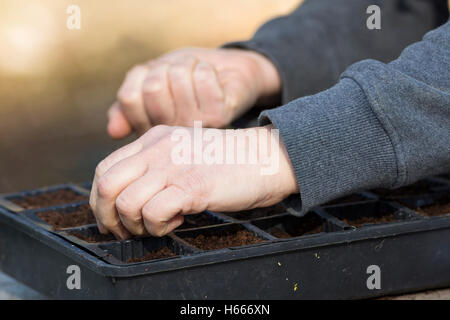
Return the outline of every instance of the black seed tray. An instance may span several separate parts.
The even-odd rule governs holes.
[[[419,194],[402,194],[394,200],[388,195],[381,196],[371,192],[363,192],[328,203],[299,218],[287,213],[281,205],[237,213],[221,213],[205,212],[185,217],[185,223],[169,235],[159,238],[148,236],[119,241],[108,235],[101,235],[86,210],[87,200],[42,208],[18,209],[9,203],[12,199],[68,188],[80,194],[87,195],[87,190],[70,184],[2,196],[0,207],[0,269],[33,288],[51,297],[77,299],[149,299],[315,299],[353,299],[374,297],[450,286],[450,212],[446,212],[450,193],[450,184],[446,177],[427,179],[434,185]],[[367,288],[367,267],[377,264],[381,271],[381,289]],[[71,289],[66,286],[68,277],[67,268],[76,264],[81,270],[81,289]],[[65,219],[78,213],[83,208],[85,217],[74,219],[75,225],[67,225]],[[58,226],[51,225],[46,217],[58,215]],[[427,210],[437,213],[432,215],[427,214]]]

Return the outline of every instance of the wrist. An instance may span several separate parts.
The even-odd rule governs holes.
[[[276,97],[280,94],[281,90],[281,78],[279,73],[277,69],[270,59],[263,55],[255,51],[247,51],[250,57],[252,58],[256,65],[256,79],[260,79],[259,100],[270,100],[274,97]]]
[[[270,137],[267,142],[268,144],[265,149],[266,154],[262,157],[266,159],[271,159],[269,168],[266,167],[266,169],[262,175],[264,177],[265,185],[264,189],[266,194],[266,199],[271,199],[269,205],[279,202],[293,194],[299,193],[299,189],[296,176],[287,151],[277,129],[271,124],[258,128],[262,128],[267,131],[266,137]]]

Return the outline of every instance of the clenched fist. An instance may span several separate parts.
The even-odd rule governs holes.
[[[144,235],[149,233],[155,236],[165,235],[183,223],[183,215],[199,213],[205,210],[220,211],[235,211],[268,206],[279,202],[291,194],[298,192],[297,182],[289,158],[282,142],[277,139],[270,126],[237,130],[183,128],[159,125],[154,127],[138,139],[111,154],[98,165],[91,192],[90,203],[96,217],[100,232],[105,233],[111,232],[117,237],[123,239],[135,235]],[[253,139],[253,143],[245,143],[246,139]],[[180,161],[179,155],[183,155],[184,161]],[[271,170],[266,172],[268,163]],[[202,141],[197,141],[202,134]]]
[[[277,95],[280,91],[281,81],[278,73],[274,66],[267,58],[256,52],[237,49],[221,49],[187,48],[169,53],[147,63],[136,66],[130,70],[118,92],[117,100],[109,110],[108,132],[114,138],[124,138],[133,131],[141,135],[153,126],[160,124],[173,125],[192,126],[194,120],[201,120],[205,126],[218,128],[223,127],[250,108],[260,99],[266,99]]]

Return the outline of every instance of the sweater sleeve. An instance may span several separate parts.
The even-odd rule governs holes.
[[[370,58],[385,62],[395,59],[406,46],[420,40],[425,33],[437,27],[439,23],[445,22],[448,17],[446,0],[306,0],[289,15],[277,18],[264,24],[249,41],[228,43],[224,46],[254,50],[268,57],[274,64],[278,70],[282,79],[282,102],[286,103],[298,97],[313,94],[331,87],[337,82],[341,73],[352,63]],[[381,30],[370,30],[366,27],[367,7],[374,4],[379,5],[381,9]]]
[[[399,58],[387,64],[373,60],[365,60],[351,66],[342,74],[338,83],[330,89],[311,96],[297,99],[281,107],[263,112],[260,117],[261,124],[272,123],[279,131],[292,163],[300,191],[300,197],[290,197],[291,212],[301,215],[310,209],[328,201],[360,190],[380,187],[395,188],[412,183],[424,177],[450,171],[450,21],[435,30],[430,32],[420,41],[406,48]]]

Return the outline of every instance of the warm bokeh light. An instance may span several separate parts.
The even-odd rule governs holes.
[[[54,17],[49,9],[44,5],[37,2],[29,1],[25,2],[20,0],[9,4],[6,8],[0,15],[0,68],[3,72],[14,73],[27,73],[46,72],[52,56],[53,45],[55,44],[56,28]]]
[[[12,191],[61,182],[86,180],[90,179],[97,161],[125,142],[113,142],[106,134],[106,110],[114,99],[125,72],[135,64],[148,60],[170,50],[184,46],[203,46],[214,47],[228,41],[246,39],[264,22],[272,17],[287,13],[299,4],[300,0],[66,0],[0,0],[0,192]],[[78,5],[81,10],[81,30],[69,30],[66,26],[68,5]]]

